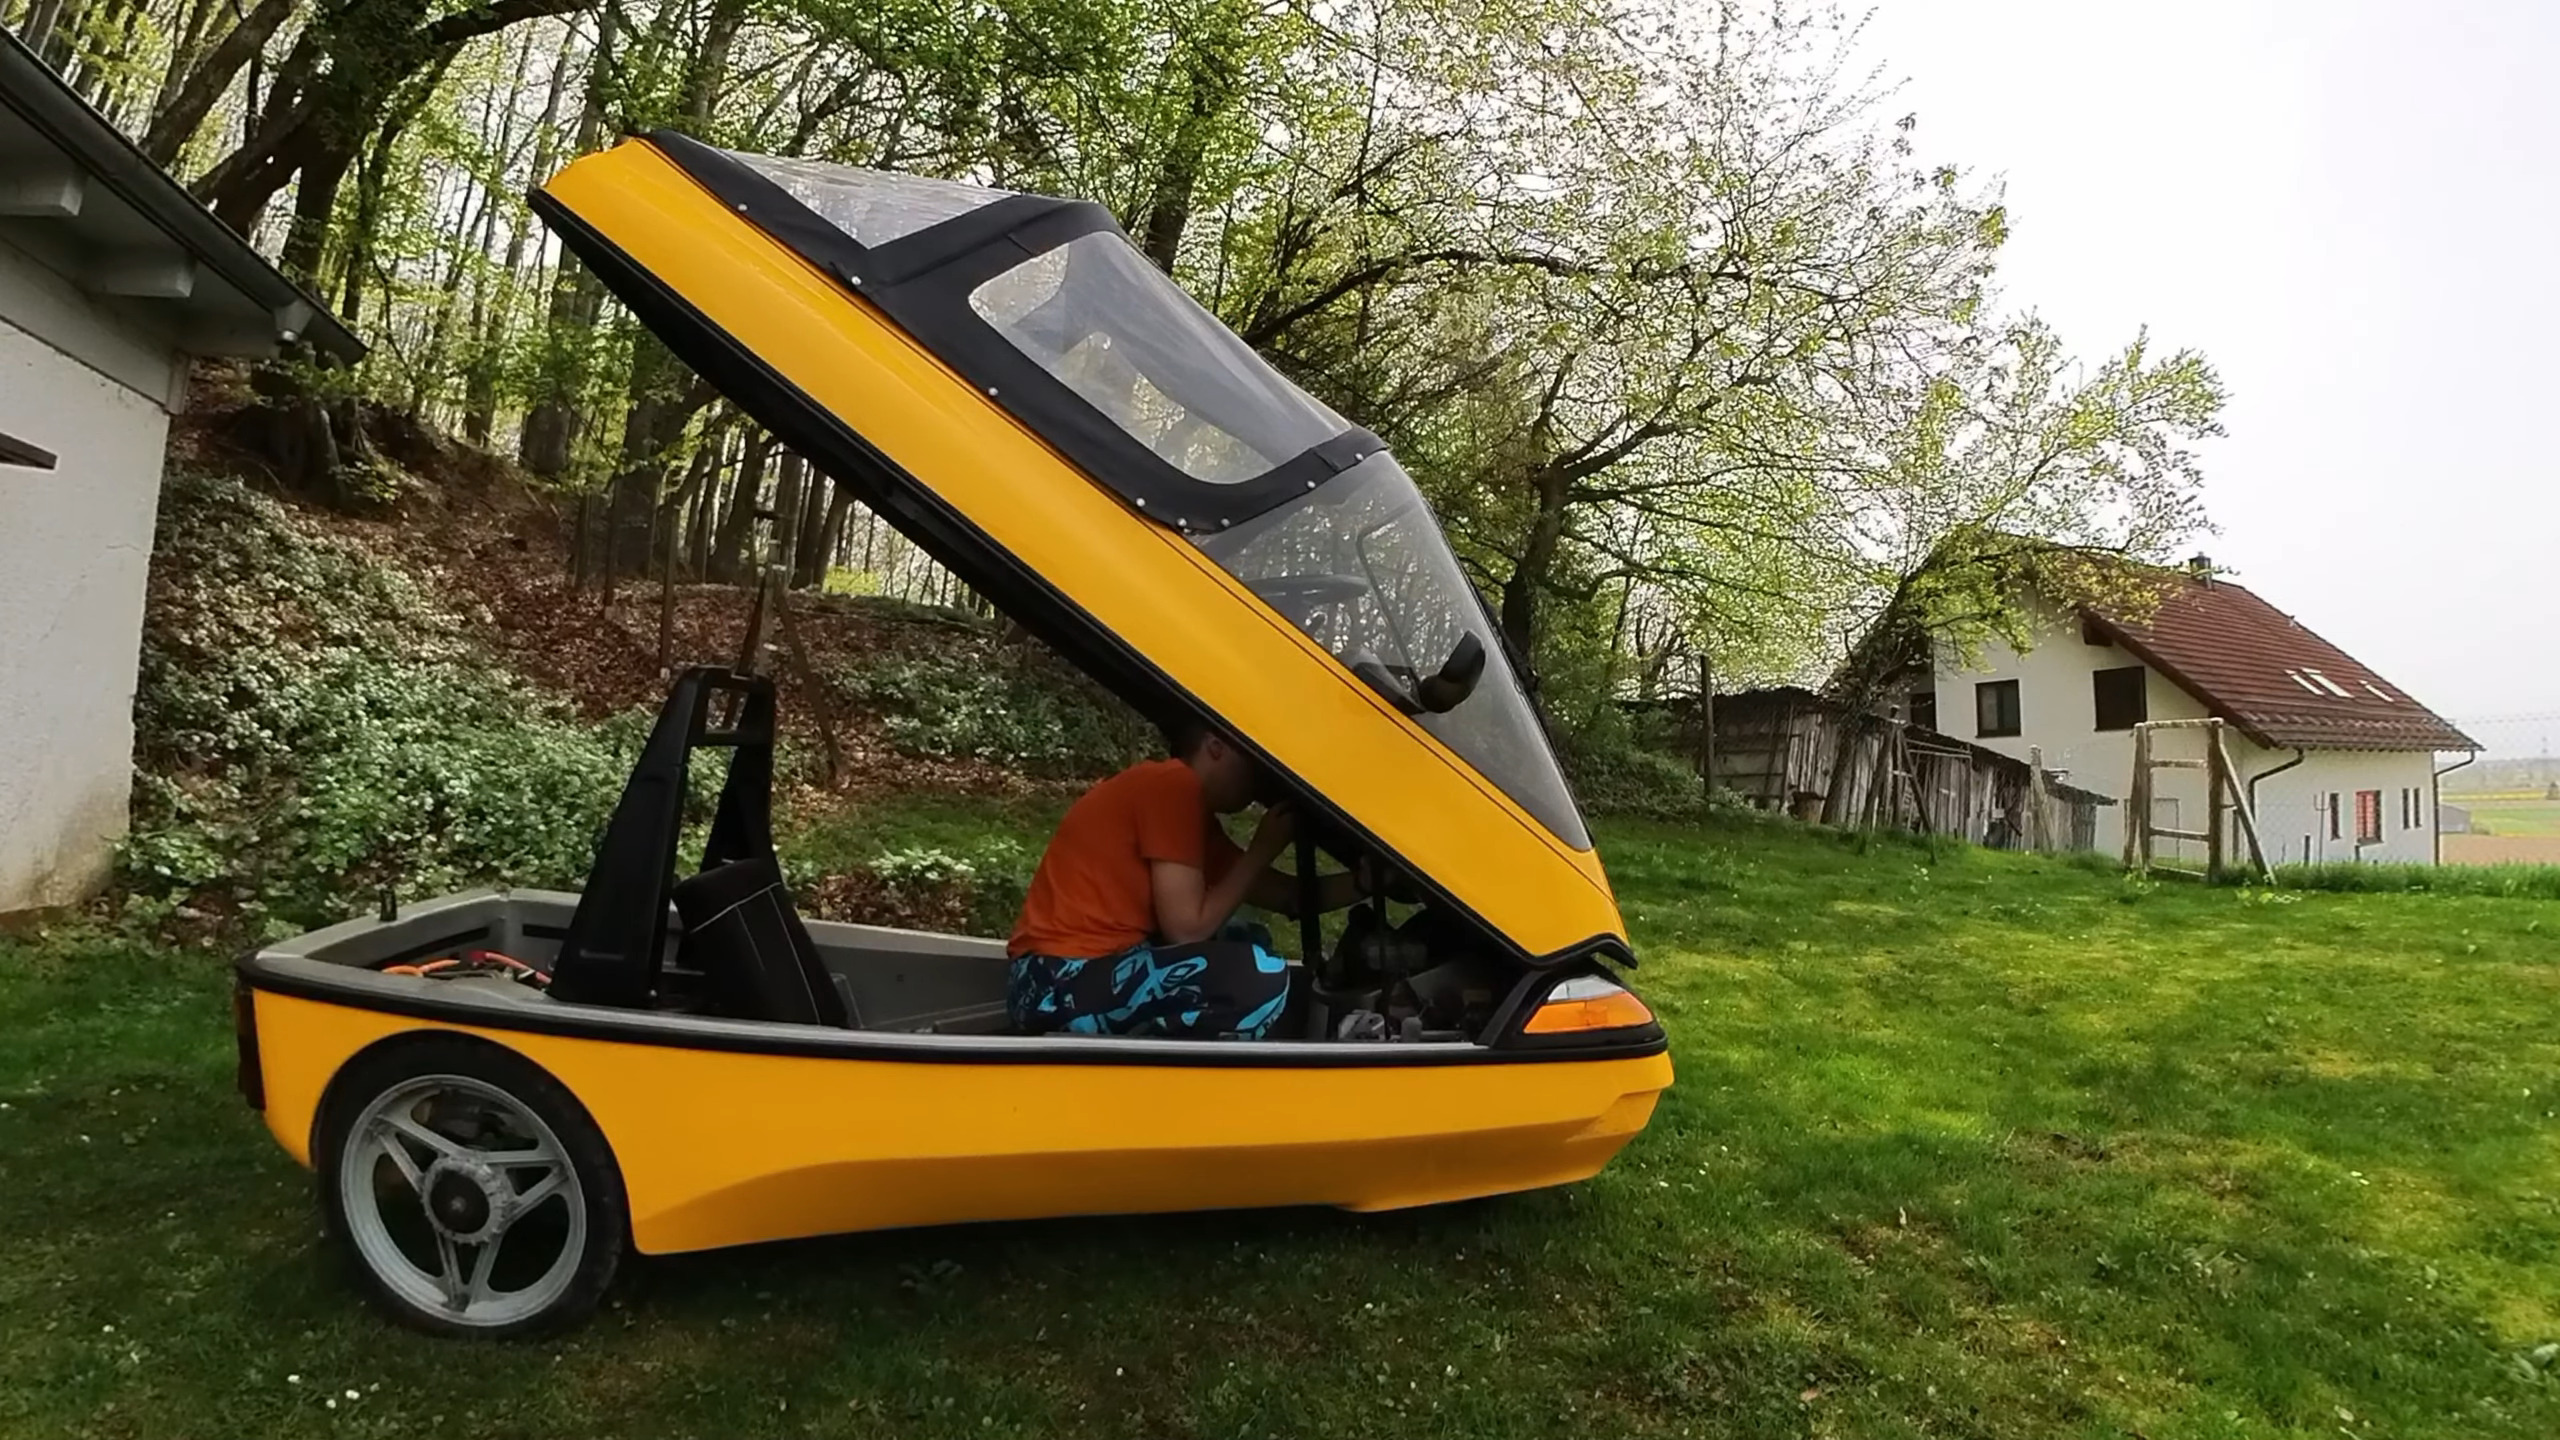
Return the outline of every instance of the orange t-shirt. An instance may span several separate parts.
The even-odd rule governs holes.
[[[1008,948],[1012,955],[1038,954],[1069,958],[1111,956],[1148,940],[1155,929],[1150,863],[1166,861],[1197,867],[1213,885],[1241,853],[1205,808],[1197,775],[1180,759],[1166,759],[1139,763],[1095,785],[1069,809],[1041,857]]]

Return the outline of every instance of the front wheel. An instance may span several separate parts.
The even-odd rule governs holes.
[[[402,1322],[439,1334],[499,1338],[572,1325],[592,1312],[610,1283],[628,1241],[628,1215],[618,1170],[601,1134],[573,1095],[538,1067],[502,1047],[455,1035],[395,1045],[359,1058],[334,1081],[315,1136],[315,1162],[325,1220],[374,1298]]]

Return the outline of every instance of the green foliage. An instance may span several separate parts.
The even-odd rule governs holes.
[[[567,886],[580,884],[643,727],[638,716],[599,729],[581,726],[474,649],[454,620],[400,573],[350,545],[322,537],[237,481],[177,471],[164,489],[136,703],[137,787],[121,873],[146,915],[185,906],[272,930],[328,922],[365,905],[383,883],[413,895],[480,883]]]
[[[782,843],[786,874],[806,910],[823,918],[940,929],[996,938],[1008,935],[1015,924],[1042,843],[1064,805],[1063,796],[1027,802],[920,797],[874,806],[824,810],[787,827]]]
[[[1694,762],[1640,743],[1621,714],[1612,706],[1593,723],[1558,736],[1560,758],[1578,801],[1589,814],[1616,814],[1668,818],[1703,814],[1710,806]]]
[[[959,915],[959,928],[970,934],[1001,937],[1009,934],[1020,912],[1030,873],[1028,854],[1020,845],[994,836],[960,854],[927,845],[906,845],[879,852],[864,866],[875,879],[891,913],[929,913],[947,909]]]
[[[1104,775],[1148,754],[1157,742],[1153,729],[1104,690],[1044,650],[1026,642],[1008,642],[991,633],[973,631],[925,653],[868,658],[843,678],[848,691],[879,709],[889,736],[902,751],[921,757],[978,759],[1038,777],[1073,778]]]

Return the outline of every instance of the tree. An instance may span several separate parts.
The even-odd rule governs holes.
[[[1513,649],[1537,662],[1558,717],[1600,716],[1616,694],[1687,684],[1702,653],[1730,680],[1811,674],[1889,609],[1952,634],[2010,623],[2001,576],[2027,546],[2156,559],[2201,523],[2193,440],[2212,431],[2222,392],[2202,358],[2137,341],[2083,365],[2033,316],[2006,311],[1992,281],[2009,220],[1999,195],[1916,158],[1913,123],[1843,65],[1848,24],[1800,1],[1538,0],[1491,8],[1465,0],[1033,0],[993,7],[885,0],[17,0],[164,163],[212,160],[196,184],[243,233],[276,237],[286,265],[340,299],[379,342],[367,370],[283,403],[328,422],[291,442],[321,462],[363,439],[351,422],[357,394],[516,453],[543,481],[600,496],[625,570],[679,535],[704,574],[735,577],[750,516],[782,466],[540,230],[518,197],[562,161],[630,130],[669,124],[744,150],[809,156],[1100,199],[1143,249],[1309,390],[1388,439],[1424,488]],[[790,469],[798,576],[817,575],[850,527],[878,528],[849,495]]]
[[[303,276],[317,275],[337,192],[365,139],[407,92],[413,95],[423,78],[440,73],[460,46],[513,24],[582,9],[590,0],[488,0],[448,14],[430,15],[435,0],[347,0],[317,12],[285,61],[246,140],[196,184],[197,193],[235,230],[250,234],[275,194],[298,179],[295,222],[280,255],[285,269]]]

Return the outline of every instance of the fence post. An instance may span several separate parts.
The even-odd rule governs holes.
[[[2222,742],[2224,721],[2215,717],[2207,726],[2208,750],[2206,761],[2208,783],[2207,878],[2218,882],[2225,867],[2227,817],[2232,780],[2227,768],[2229,761]]]
[[[2029,789],[2030,825],[2029,848],[2040,854],[2051,849],[2051,830],[2041,746],[2030,746],[2030,766]]]
[[[1700,729],[1700,769],[1702,784],[1702,799],[1711,801],[1716,787],[1715,770],[1715,731],[1712,664],[1710,656],[1702,650],[1699,656],[1699,673],[1697,705]]]
[[[2124,863],[2128,869],[2149,870],[2152,861],[2150,826],[2151,758],[2151,732],[2147,724],[2137,724],[2133,731],[2134,749],[2132,772],[2126,804]]]

